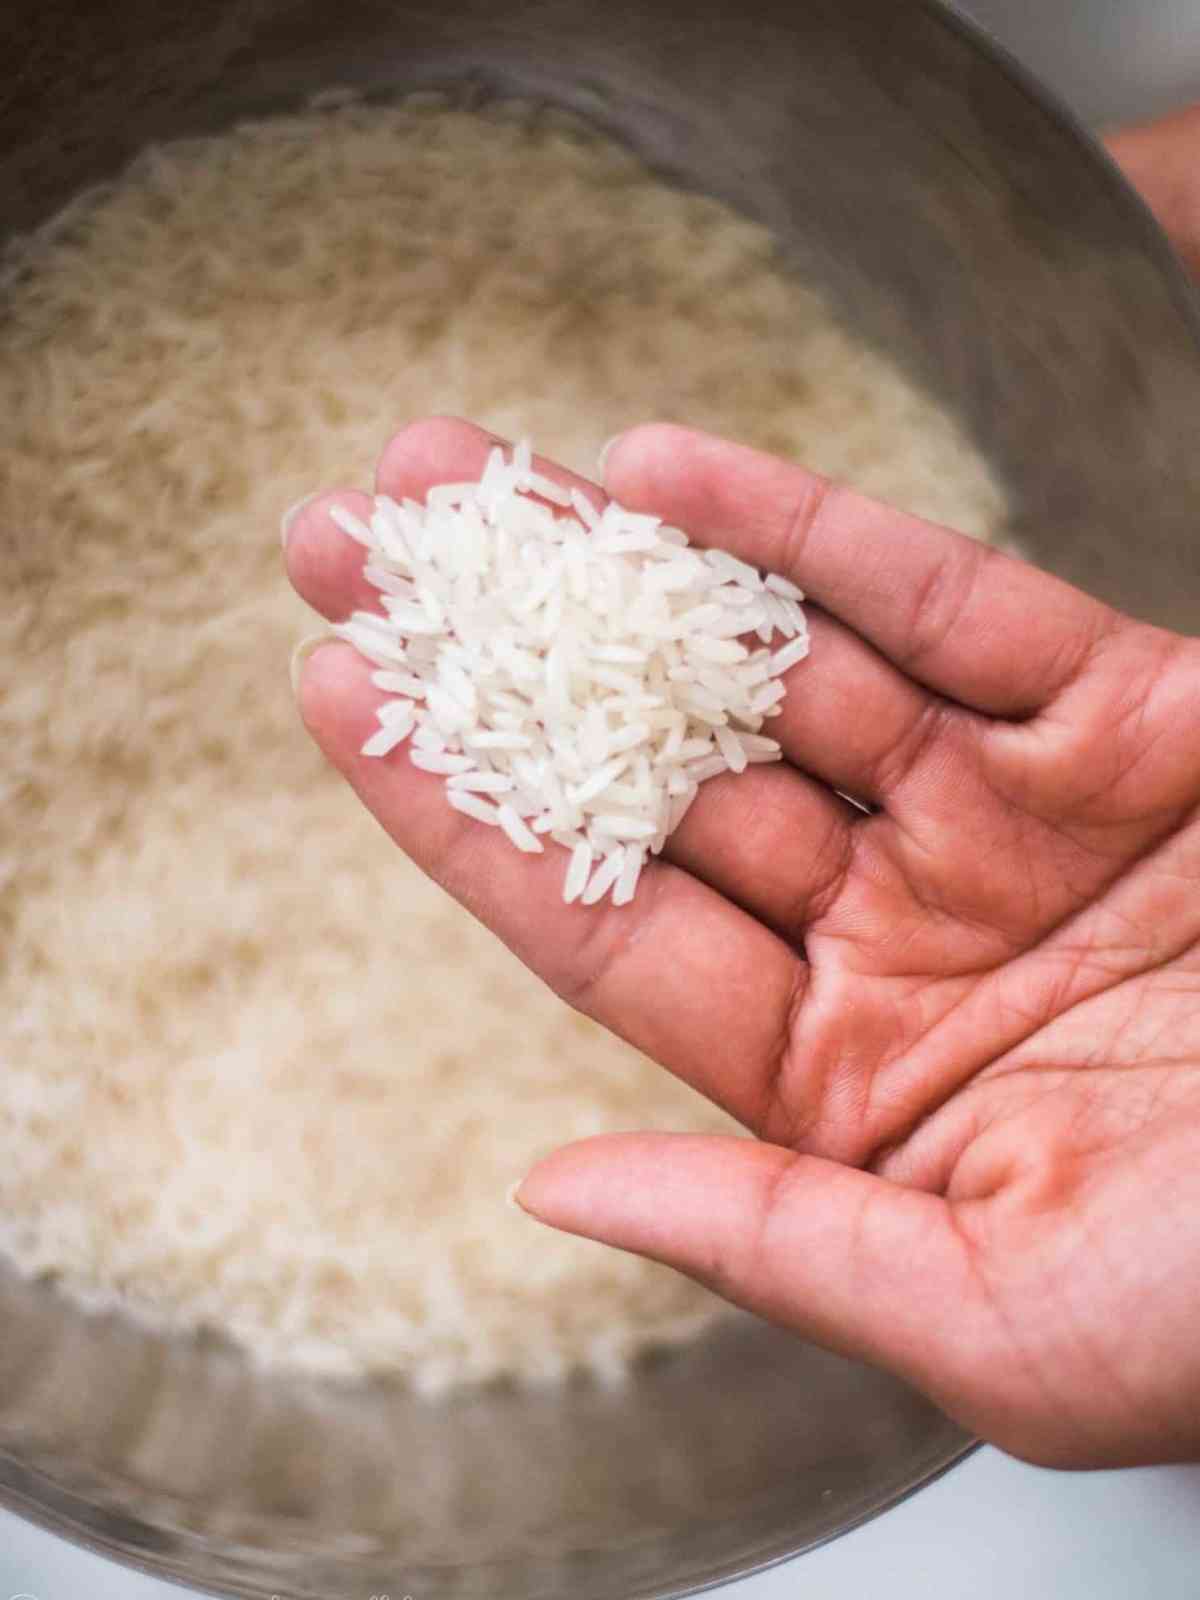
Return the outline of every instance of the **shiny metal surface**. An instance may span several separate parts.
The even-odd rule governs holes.
[[[965,1448],[961,1435],[920,1400],[880,1374],[834,1359],[746,1317],[682,1354],[646,1366],[630,1389],[610,1391],[591,1385],[535,1395],[492,1391],[434,1405],[385,1388],[346,1388],[257,1378],[234,1353],[159,1342],[114,1319],[92,1324],[11,1281],[0,1289],[0,1498],[24,1513],[156,1572],[238,1595],[332,1598],[376,1594],[515,1600],[666,1596],[739,1574],[852,1525],[939,1471]]]
[[[1198,541],[1200,342],[1190,295],[1147,216],[1074,126],[948,13],[921,0],[609,0],[445,0],[437,6],[405,0],[218,0],[200,7],[175,0],[10,0],[0,25],[3,59],[18,66],[0,97],[0,219],[26,228],[153,139],[216,128],[240,114],[286,107],[333,83],[380,89],[467,80],[472,94],[517,90],[565,103],[625,136],[660,166],[768,221],[854,317],[965,417],[1021,504],[1021,531],[1041,561],[1138,612],[1194,631],[1200,612]],[[966,1447],[958,1431],[898,1384],[738,1318],[692,1351],[649,1364],[627,1391],[490,1392],[435,1406],[382,1387],[344,1388],[261,1378],[229,1350],[159,1339],[111,1317],[89,1318],[0,1273],[0,1499],[71,1536],[196,1586],[247,1596],[413,1595],[421,1600],[658,1600],[724,1579],[829,1537],[925,1482]]]

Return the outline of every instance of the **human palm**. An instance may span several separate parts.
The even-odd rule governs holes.
[[[811,594],[812,657],[791,673],[777,733],[786,762],[709,782],[628,908],[565,906],[557,851],[530,859],[444,805],[440,781],[411,767],[403,750],[381,761],[359,756],[381,695],[350,647],[331,643],[304,666],[299,699],[308,728],[392,836],[560,992],[730,1111],[758,1137],[610,1134],[565,1147],[538,1165],[519,1190],[520,1203],[548,1223],[661,1259],[800,1334],[900,1372],[968,1427],[1018,1454],[1047,1463],[1089,1465],[1195,1457],[1200,1449],[1200,775],[1188,716],[1200,695],[1200,643],[1133,622],[1036,569],[751,451],[679,428],[644,427],[625,435],[608,454],[605,485],[616,497],[798,582]],[[332,620],[378,600],[361,575],[362,551],[329,521],[331,502],[355,503],[350,491],[311,502],[289,528],[288,567],[300,593]],[[493,439],[464,423],[435,418],[399,433],[380,462],[380,488],[418,497],[433,483],[477,473]]]

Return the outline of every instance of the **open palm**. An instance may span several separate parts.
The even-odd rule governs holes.
[[[605,485],[617,498],[800,583],[812,596],[812,658],[792,673],[777,733],[787,762],[710,782],[627,908],[565,906],[558,853],[525,858],[445,805],[440,781],[411,767],[403,750],[380,762],[359,756],[381,695],[350,647],[331,643],[306,663],[299,692],[307,726],[388,831],[557,990],[723,1106],[760,1137],[613,1134],[565,1147],[533,1169],[518,1199],[545,1222],[661,1259],[803,1335],[900,1372],[971,1429],[1028,1458],[1065,1465],[1195,1457],[1200,1449],[1200,777],[1192,720],[1200,701],[1200,644],[1133,622],[1030,566],[830,485],[795,467],[707,436],[658,425],[629,432],[608,453]],[[362,551],[332,525],[324,496],[292,520],[288,568],[300,593],[332,620],[378,600],[360,574]],[[380,462],[380,488],[419,497],[434,482],[477,474],[493,440],[470,425],[441,418],[404,429]]]

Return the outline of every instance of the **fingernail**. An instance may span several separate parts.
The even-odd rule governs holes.
[[[310,493],[295,503],[284,513],[280,523],[280,536],[281,546],[286,552],[288,545],[291,529],[301,512],[316,498],[316,494]]]
[[[321,645],[333,641],[327,632],[304,637],[296,644],[291,655],[289,671],[292,690],[294,695],[298,693],[301,674],[306,663]]]
[[[508,1207],[525,1215],[531,1215],[519,1201],[518,1194],[524,1180],[522,1179],[510,1185],[506,1192],[505,1200]]]
[[[604,482],[606,464],[611,452],[624,436],[622,432],[608,439],[601,450],[597,462],[597,469],[600,480]]]

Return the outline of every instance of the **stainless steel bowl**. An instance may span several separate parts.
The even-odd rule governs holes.
[[[1080,130],[1020,71],[944,8],[915,0],[531,0],[123,0],[9,0],[2,23],[8,76],[0,103],[0,218],[25,230],[150,141],[216,129],[241,115],[294,106],[330,84],[377,90],[455,82],[470,96],[512,91],[562,102],[628,140],[660,167],[767,222],[856,321],[961,414],[1019,503],[1019,532],[1044,564],[1145,616],[1188,629],[1199,615],[1200,334],[1189,289],[1148,216]],[[958,1458],[968,1441],[924,1402],[880,1374],[830,1357],[749,1319],[735,1320],[689,1351],[649,1363],[624,1391],[578,1385],[556,1395],[490,1391],[433,1406],[391,1389],[266,1379],[219,1346],[156,1338],[111,1316],[91,1317],[0,1271],[0,1500],[63,1533],[163,1575],[243,1596],[416,1595],[422,1600],[621,1600],[679,1595],[807,1548],[889,1505]]]

